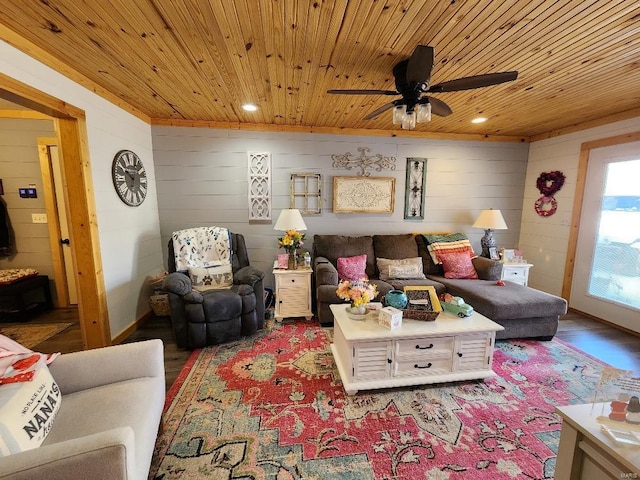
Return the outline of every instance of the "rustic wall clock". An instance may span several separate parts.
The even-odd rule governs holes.
[[[138,155],[129,150],[121,150],[115,155],[112,166],[112,177],[115,190],[122,201],[129,206],[138,206],[143,202],[146,197],[148,184],[147,181],[146,171],[143,164]]]

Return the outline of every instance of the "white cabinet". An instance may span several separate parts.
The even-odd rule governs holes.
[[[308,267],[295,270],[286,270],[274,269],[273,272],[275,279],[275,296],[276,300],[275,311],[275,319],[280,322],[283,318],[296,317],[304,317],[308,320],[311,320],[313,315],[311,309],[311,276],[312,270]]]
[[[529,269],[533,266],[532,264],[516,263],[504,263],[502,271],[501,280],[508,281],[526,286],[527,286],[528,282]]]
[[[483,378],[495,375],[491,368],[496,331],[503,328],[477,313],[470,318],[462,319],[443,312],[435,322],[421,322],[413,320],[404,320],[401,329],[387,330],[372,319],[360,322],[349,319],[344,312],[344,306],[331,305],[334,316],[334,340],[331,348],[346,392],[351,395],[362,390]]]

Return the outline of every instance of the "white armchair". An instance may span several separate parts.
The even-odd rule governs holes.
[[[40,447],[0,458],[0,479],[25,480],[99,480],[147,480],[165,400],[165,382],[163,344],[159,339],[61,355],[50,366],[50,370],[62,393],[61,406],[48,436]]]

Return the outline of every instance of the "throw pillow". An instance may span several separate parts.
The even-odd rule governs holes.
[[[338,278],[341,280],[345,280],[354,281],[369,278],[365,272],[366,268],[367,254],[350,257],[341,257],[337,259],[337,264]]]
[[[447,253],[439,253],[438,256],[439,262],[443,264],[445,278],[456,279],[478,279],[477,273],[474,267],[468,252],[449,252]]]
[[[188,272],[191,279],[193,289],[201,292],[210,290],[230,288],[233,284],[233,278],[232,267],[230,263],[220,265],[207,267],[206,268],[198,267],[189,267]]]
[[[380,280],[399,279],[424,279],[426,278],[423,272],[423,266],[422,259],[419,257],[393,260],[384,258],[376,258]]]
[[[438,259],[439,253],[462,252],[467,252],[470,258],[476,258],[477,256],[473,250],[470,242],[465,234],[459,233],[454,234],[444,235],[424,235],[425,240],[428,242],[427,248],[434,263],[438,264],[442,263]]]
[[[47,355],[31,352],[11,356],[11,364],[0,378],[0,457],[39,447],[42,443],[51,429],[52,425],[61,403],[61,393],[46,364]]]

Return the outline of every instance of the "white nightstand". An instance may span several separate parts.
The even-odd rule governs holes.
[[[502,280],[520,284],[527,287],[528,281],[529,269],[533,266],[532,264],[522,263],[503,263],[503,266],[501,278]]]
[[[273,272],[275,279],[275,296],[276,300],[275,313],[275,317],[276,321],[280,321],[284,318],[295,317],[304,317],[308,320],[311,320],[313,316],[311,309],[311,280],[312,268],[301,268],[294,270],[278,269],[274,267]]]

